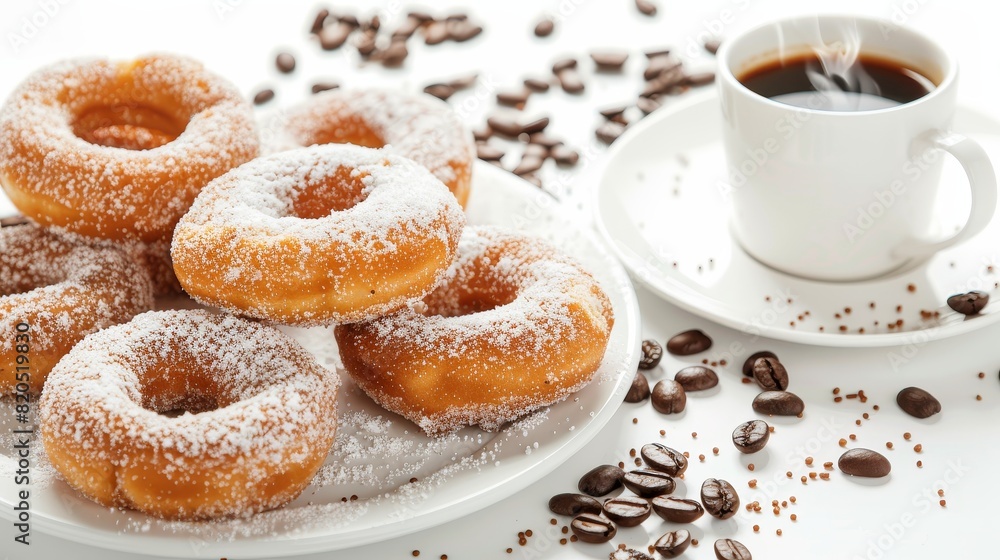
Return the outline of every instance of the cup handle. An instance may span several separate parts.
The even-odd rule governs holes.
[[[963,228],[952,236],[941,241],[933,242],[917,239],[906,240],[894,249],[895,256],[911,258],[928,256],[943,249],[967,240],[982,231],[991,221],[995,213],[997,202],[997,179],[989,157],[983,148],[975,141],[958,133],[933,130],[921,134],[914,142],[912,148],[915,153],[921,153],[925,150],[936,148],[946,151],[956,158],[966,172],[971,190],[971,207],[969,216]]]

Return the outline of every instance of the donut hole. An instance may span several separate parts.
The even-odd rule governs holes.
[[[185,129],[186,123],[167,113],[149,105],[134,103],[123,103],[105,106],[96,106],[85,109],[71,123],[71,128],[76,136],[90,143],[102,146],[134,150],[147,150],[162,146],[176,139]]]
[[[302,132],[306,137],[300,139],[303,145],[324,144],[339,144],[348,143],[370,148],[383,148],[386,143],[385,138],[380,134],[361,115],[349,113],[336,114],[329,122],[324,122],[322,126],[316,127]]]
[[[139,405],[146,409],[168,417],[179,417],[186,413],[195,414],[211,411],[228,406],[235,400],[226,398],[222,388],[208,378],[213,377],[199,371],[186,371],[181,367],[168,367],[164,365],[155,367],[138,377],[140,386],[140,400]]]
[[[427,315],[434,315],[446,318],[466,316],[490,311],[512,303],[516,300],[518,294],[516,287],[489,275],[480,275],[469,279],[464,285],[456,285],[455,289],[445,293],[440,291],[433,293],[424,300],[427,305]]]
[[[335,212],[347,210],[362,202],[367,197],[366,186],[363,181],[365,174],[353,174],[350,168],[341,165],[332,173],[326,173],[315,179],[311,176],[306,179],[304,187],[297,190],[291,205],[291,214],[296,217],[307,219],[317,219],[325,217]]]

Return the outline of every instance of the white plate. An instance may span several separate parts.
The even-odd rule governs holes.
[[[613,302],[615,323],[609,346],[595,382],[571,397],[496,434],[467,428],[451,439],[435,440],[423,436],[412,424],[379,408],[347,380],[338,403],[341,422],[336,446],[318,478],[300,498],[282,510],[260,514],[250,520],[206,523],[167,523],[135,513],[100,507],[81,497],[54,476],[40,456],[41,442],[32,441],[31,530],[105,548],[168,556],[215,558],[233,556],[252,558],[296,555],[366,544],[413,532],[459,518],[511,495],[543,477],[583,447],[605,425],[619,407],[636,368],[641,337],[638,308],[628,275],[598,239],[565,217],[550,196],[505,171],[477,162],[469,215],[471,223],[504,225],[549,239],[582,262],[597,277]],[[9,524],[15,492],[25,488],[15,486],[10,430],[15,427],[9,401],[0,405],[0,515]],[[335,345],[330,329],[287,329],[329,367],[337,365]]]
[[[811,281],[777,272],[747,255],[731,236],[728,224],[728,205],[723,182],[726,166],[720,138],[721,118],[716,93],[691,97],[657,111],[630,129],[614,143],[597,189],[595,210],[598,227],[633,276],[661,297],[691,312],[749,334],[809,344],[848,347],[884,346],[917,343],[962,334],[1000,321],[1000,303],[994,301],[979,316],[967,318],[946,307],[947,296],[976,289],[996,295],[1000,273],[1000,216],[975,239],[947,250],[909,270],[865,282],[837,283]],[[943,231],[960,224],[970,205],[967,184],[960,167],[954,161],[946,161],[938,207]],[[1000,121],[967,108],[959,108],[954,123],[955,129],[973,135],[991,154],[1000,153]]]

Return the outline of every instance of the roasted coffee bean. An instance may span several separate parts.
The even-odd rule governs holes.
[[[493,135],[492,129],[488,126],[483,126],[472,130],[473,136],[476,142],[482,143],[488,141]]]
[[[537,92],[546,92],[550,87],[549,82],[541,79],[535,78],[526,78],[523,82],[526,88],[532,91]]]
[[[691,523],[703,516],[704,510],[701,504],[694,500],[677,498],[668,496],[656,496],[651,501],[651,507],[656,514],[667,521],[677,523]]]
[[[676,558],[685,552],[691,541],[691,535],[687,530],[679,529],[679,530],[668,532],[659,538],[653,545],[654,549],[660,554],[666,558]]]
[[[665,71],[646,83],[640,95],[642,97],[650,97],[657,94],[664,94],[675,93],[683,84],[686,76],[680,68],[673,70]]]
[[[842,454],[838,461],[838,467],[843,473],[854,476],[870,478],[878,478],[883,477],[889,474],[891,470],[891,465],[887,458],[875,451],[862,448],[856,448],[849,450]]]
[[[903,389],[897,394],[896,401],[899,406],[903,411],[912,416],[920,419],[927,418],[941,411],[941,404],[935,397],[925,390],[915,387],[908,387]]]
[[[474,38],[483,32],[483,27],[464,21],[460,22],[448,25],[450,38],[456,42],[465,42]]]
[[[455,92],[454,88],[447,84],[439,83],[426,86],[423,91],[428,94],[438,98],[442,100],[446,100],[452,96]]]
[[[703,332],[697,329],[693,329],[679,333],[668,340],[666,345],[668,352],[675,355],[686,356],[702,352],[712,347],[712,340]]]
[[[434,17],[430,14],[426,12],[418,11],[411,11],[407,13],[407,18],[412,18],[416,20],[422,24],[429,22],[434,21]]]
[[[255,94],[253,98],[253,102],[256,106],[267,102],[271,100],[275,97],[275,93],[273,89],[263,89]]]
[[[636,371],[629,389],[624,399],[625,402],[632,403],[636,403],[641,402],[649,398],[651,393],[647,378],[641,371]]]
[[[720,539],[714,542],[715,553],[718,560],[753,560],[748,548],[738,541],[730,539]]]
[[[343,45],[354,29],[349,23],[345,23],[341,21],[326,25],[319,31],[318,36],[321,48],[328,51],[337,49]]]
[[[628,107],[624,105],[618,105],[599,110],[599,114],[600,114],[605,118],[609,120],[615,120],[621,122],[618,117],[621,117]]]
[[[643,14],[649,16],[654,16],[657,12],[657,5],[650,0],[635,0],[635,4],[638,10]]]
[[[384,67],[400,67],[408,55],[408,49],[404,41],[398,40],[393,40],[389,45],[381,54],[380,59]]]
[[[339,84],[334,82],[316,82],[311,87],[311,92],[315,94],[339,88]]]
[[[647,500],[643,498],[631,496],[621,496],[609,499],[604,502],[604,515],[622,527],[631,527],[638,526],[650,516],[652,510]]]
[[[482,143],[477,143],[477,158],[488,161],[499,161],[505,154],[502,150],[488,144]]]
[[[622,480],[625,474],[622,468],[611,465],[601,465],[591,470],[582,476],[578,484],[578,489],[583,493],[588,495],[597,497],[606,495],[622,486]]]
[[[989,294],[985,292],[975,290],[962,294],[953,295],[947,299],[947,305],[953,310],[966,316],[978,314],[987,304],[989,300]]]
[[[523,125],[521,128],[522,133],[525,133],[530,135],[541,132],[549,125],[550,119],[547,117],[543,117]]]
[[[565,70],[577,68],[577,60],[574,58],[565,58],[559,60],[554,63],[552,67],[552,71],[555,75]]]
[[[753,410],[759,413],[774,416],[799,416],[804,410],[804,403],[802,399],[793,393],[786,391],[765,391],[758,394],[754,399],[752,403]]]
[[[681,452],[660,443],[649,443],[642,447],[640,453],[644,461],[652,468],[665,473],[673,477],[676,477],[684,473],[688,465],[688,460]]]
[[[705,390],[712,388],[718,385],[718,376],[712,369],[702,366],[691,366],[682,369],[676,373],[674,379],[684,388],[685,392]]]
[[[283,51],[276,56],[275,63],[278,70],[283,73],[291,73],[296,68],[296,61],[293,55]]]
[[[678,57],[670,55],[669,51],[664,53],[649,56],[647,66],[643,73],[643,77],[647,82],[655,79],[661,75],[667,72],[680,69],[682,62]]]
[[[623,478],[623,485],[637,495],[644,498],[650,498],[671,493],[676,489],[676,484],[673,478],[669,475],[663,472],[649,469],[636,469],[626,473]]]
[[[670,379],[665,379],[656,383],[651,393],[651,402],[654,409],[663,414],[670,414],[683,412],[686,405],[686,394],[682,386],[674,380]]]
[[[513,171],[513,173],[520,176],[529,174],[534,172],[541,168],[544,162],[544,159],[540,157],[529,155],[524,155],[517,166]]]
[[[487,123],[491,129],[499,135],[507,138],[514,139],[523,131],[522,125],[512,119],[499,116],[492,116],[487,118]]]
[[[478,80],[478,73],[471,73],[459,76],[448,81],[447,84],[456,90],[461,90],[469,88],[475,85]]]
[[[595,131],[596,137],[601,141],[607,144],[613,143],[625,130],[625,125],[614,121],[607,121],[598,127]]]
[[[537,23],[534,29],[534,35],[538,37],[548,37],[554,31],[555,25],[554,21],[549,18],[545,18]]]
[[[617,528],[611,520],[599,515],[586,513],[578,516],[571,522],[570,527],[574,535],[581,541],[588,543],[604,543],[609,541],[614,538],[617,532]]]
[[[560,140],[544,133],[535,133],[529,135],[529,142],[533,144],[538,144],[549,148],[553,148],[564,143]]]
[[[754,377],[760,387],[767,391],[783,391],[787,389],[788,385],[788,376],[786,368],[775,358],[763,357],[758,359],[754,362],[753,371]]]
[[[661,106],[660,102],[652,98],[648,97],[639,97],[636,102],[636,106],[646,115],[650,114]]]
[[[361,27],[362,31],[367,31],[378,32],[381,27],[381,21],[379,15],[374,15],[371,19],[366,22],[362,23]]]
[[[700,72],[687,75],[684,78],[683,83],[687,85],[695,86],[695,87],[709,84],[714,82],[715,78],[714,72]]]
[[[628,58],[628,52],[623,52],[602,51],[589,53],[599,71],[621,71],[621,70]]]
[[[597,500],[591,497],[585,495],[572,493],[563,493],[553,496],[549,501],[548,506],[551,511],[559,515],[572,516],[576,516],[583,513],[600,514],[603,510],[602,504]]]
[[[450,36],[448,28],[444,21],[429,21],[423,29],[424,35],[424,42],[428,45],[436,45],[448,40]]]
[[[663,350],[658,342],[651,339],[643,340],[641,348],[642,354],[638,366],[640,369],[647,370],[655,368],[660,362],[662,358]]]
[[[552,148],[550,154],[557,164],[562,165],[574,165],[578,163],[580,158],[579,153],[563,145],[557,145]],[[644,356],[640,361],[645,358],[645,353]]]
[[[769,431],[768,424],[761,420],[752,420],[741,424],[732,432],[732,440],[734,445],[741,453],[748,454],[755,453],[763,449],[769,438]]]
[[[774,359],[778,361],[778,357],[771,351],[763,350],[765,351],[759,351],[752,354],[744,361],[742,368],[742,372],[744,376],[750,377],[754,377],[753,369],[755,361],[759,358],[765,357]]]
[[[409,39],[421,25],[421,21],[415,18],[408,16],[400,26],[391,33],[391,38],[396,39]]]
[[[377,48],[376,41],[376,37],[375,33],[370,31],[362,34],[359,39],[355,43],[355,47],[363,58],[368,58],[374,54]]]
[[[549,157],[549,149],[539,144],[529,144],[525,148],[523,155],[526,156],[530,156],[545,159]]]
[[[580,93],[585,90],[585,85],[579,73],[574,69],[568,69],[559,72],[556,76],[559,81],[562,88],[565,92],[573,94]]]
[[[720,47],[721,45],[721,41],[717,39],[709,39],[704,42],[703,46],[705,50],[711,54],[715,55]]]
[[[728,519],[736,514],[740,504],[738,495],[734,487],[728,482],[721,479],[710,478],[705,480],[701,488],[701,500],[706,512],[719,519]]]
[[[523,108],[527,102],[530,94],[526,89],[521,91],[513,92],[498,92],[496,95],[497,103],[500,105],[519,108]]]
[[[317,13],[312,24],[310,28],[310,33],[317,34],[324,26],[326,21],[330,14],[328,9],[320,9]]]

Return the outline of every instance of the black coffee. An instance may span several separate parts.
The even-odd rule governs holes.
[[[840,57],[829,57],[824,61],[815,53],[806,53],[769,61],[752,68],[738,76],[738,80],[749,89],[762,96],[791,105],[820,110],[841,111],[860,111],[887,108],[911,102],[931,92],[935,86],[932,80],[910,66],[895,60],[861,52],[852,63],[848,64]]]

